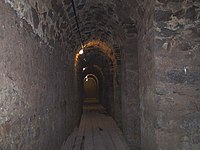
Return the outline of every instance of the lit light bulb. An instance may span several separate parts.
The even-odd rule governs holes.
[[[83,71],[87,70],[85,69],[87,68],[83,68]]]
[[[79,52],[79,53],[81,56],[84,52],[82,48]]]

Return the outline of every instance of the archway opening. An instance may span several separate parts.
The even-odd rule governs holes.
[[[99,81],[98,78],[93,74],[88,74],[84,77],[83,82],[83,110],[85,111],[98,110],[102,110],[103,107],[100,106],[102,106],[100,100],[99,102],[100,95],[99,97],[100,91]]]
[[[95,100],[99,101],[99,82],[96,76],[92,74],[88,74],[84,79],[83,84],[83,93],[84,101],[95,101],[93,100],[97,101]]]
[[[75,68],[75,75],[77,79],[77,83],[79,88],[80,101],[84,103],[85,95],[87,95],[87,99],[91,97],[95,97],[94,95],[96,95],[95,99],[98,100],[99,104],[101,104],[110,115],[115,118],[115,114],[116,110],[115,100],[116,96],[115,97],[116,71],[116,57],[114,52],[112,48],[106,43],[99,40],[93,40],[88,42],[81,48],[76,51],[74,66]],[[94,88],[92,92],[96,94],[91,94],[91,90],[89,93],[88,87],[86,91],[86,86],[89,86],[85,81],[86,81],[86,77],[88,77],[87,81],[91,80],[90,85],[96,83],[98,90],[94,92]]]
[[[78,82],[80,91],[79,92],[81,96],[82,96],[80,100],[84,102],[84,100],[92,100],[96,99],[96,103],[97,102],[102,105],[111,116],[114,108],[113,102],[114,104],[114,94],[113,89],[114,91],[113,79],[113,75],[112,64],[108,57],[101,52],[102,51],[93,50],[82,56],[79,62],[78,67]],[[85,62],[84,58],[85,59],[87,60]]]

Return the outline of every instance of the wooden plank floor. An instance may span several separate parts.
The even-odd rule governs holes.
[[[82,116],[79,128],[74,130],[74,132],[69,136],[67,140],[62,146],[61,150],[129,150],[129,148],[120,130],[117,126],[114,120],[110,116],[105,113],[105,111],[101,105],[97,104],[90,104],[85,107],[84,108],[84,112]]]

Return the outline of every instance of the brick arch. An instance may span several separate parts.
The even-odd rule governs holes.
[[[84,50],[87,50],[87,48],[93,47],[97,48],[102,52],[107,55],[112,62],[112,63],[114,67],[114,71],[116,68],[117,62],[114,50],[113,49],[113,48],[106,43],[100,40],[93,40],[89,41],[83,45],[83,48]],[[75,60],[74,58],[74,63],[75,71],[77,71],[77,66],[79,59],[80,55],[79,52],[82,48],[82,47],[79,47],[76,51]]]

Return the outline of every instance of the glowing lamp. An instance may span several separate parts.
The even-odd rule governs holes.
[[[79,53],[81,56],[84,52],[82,48],[79,52]]]

